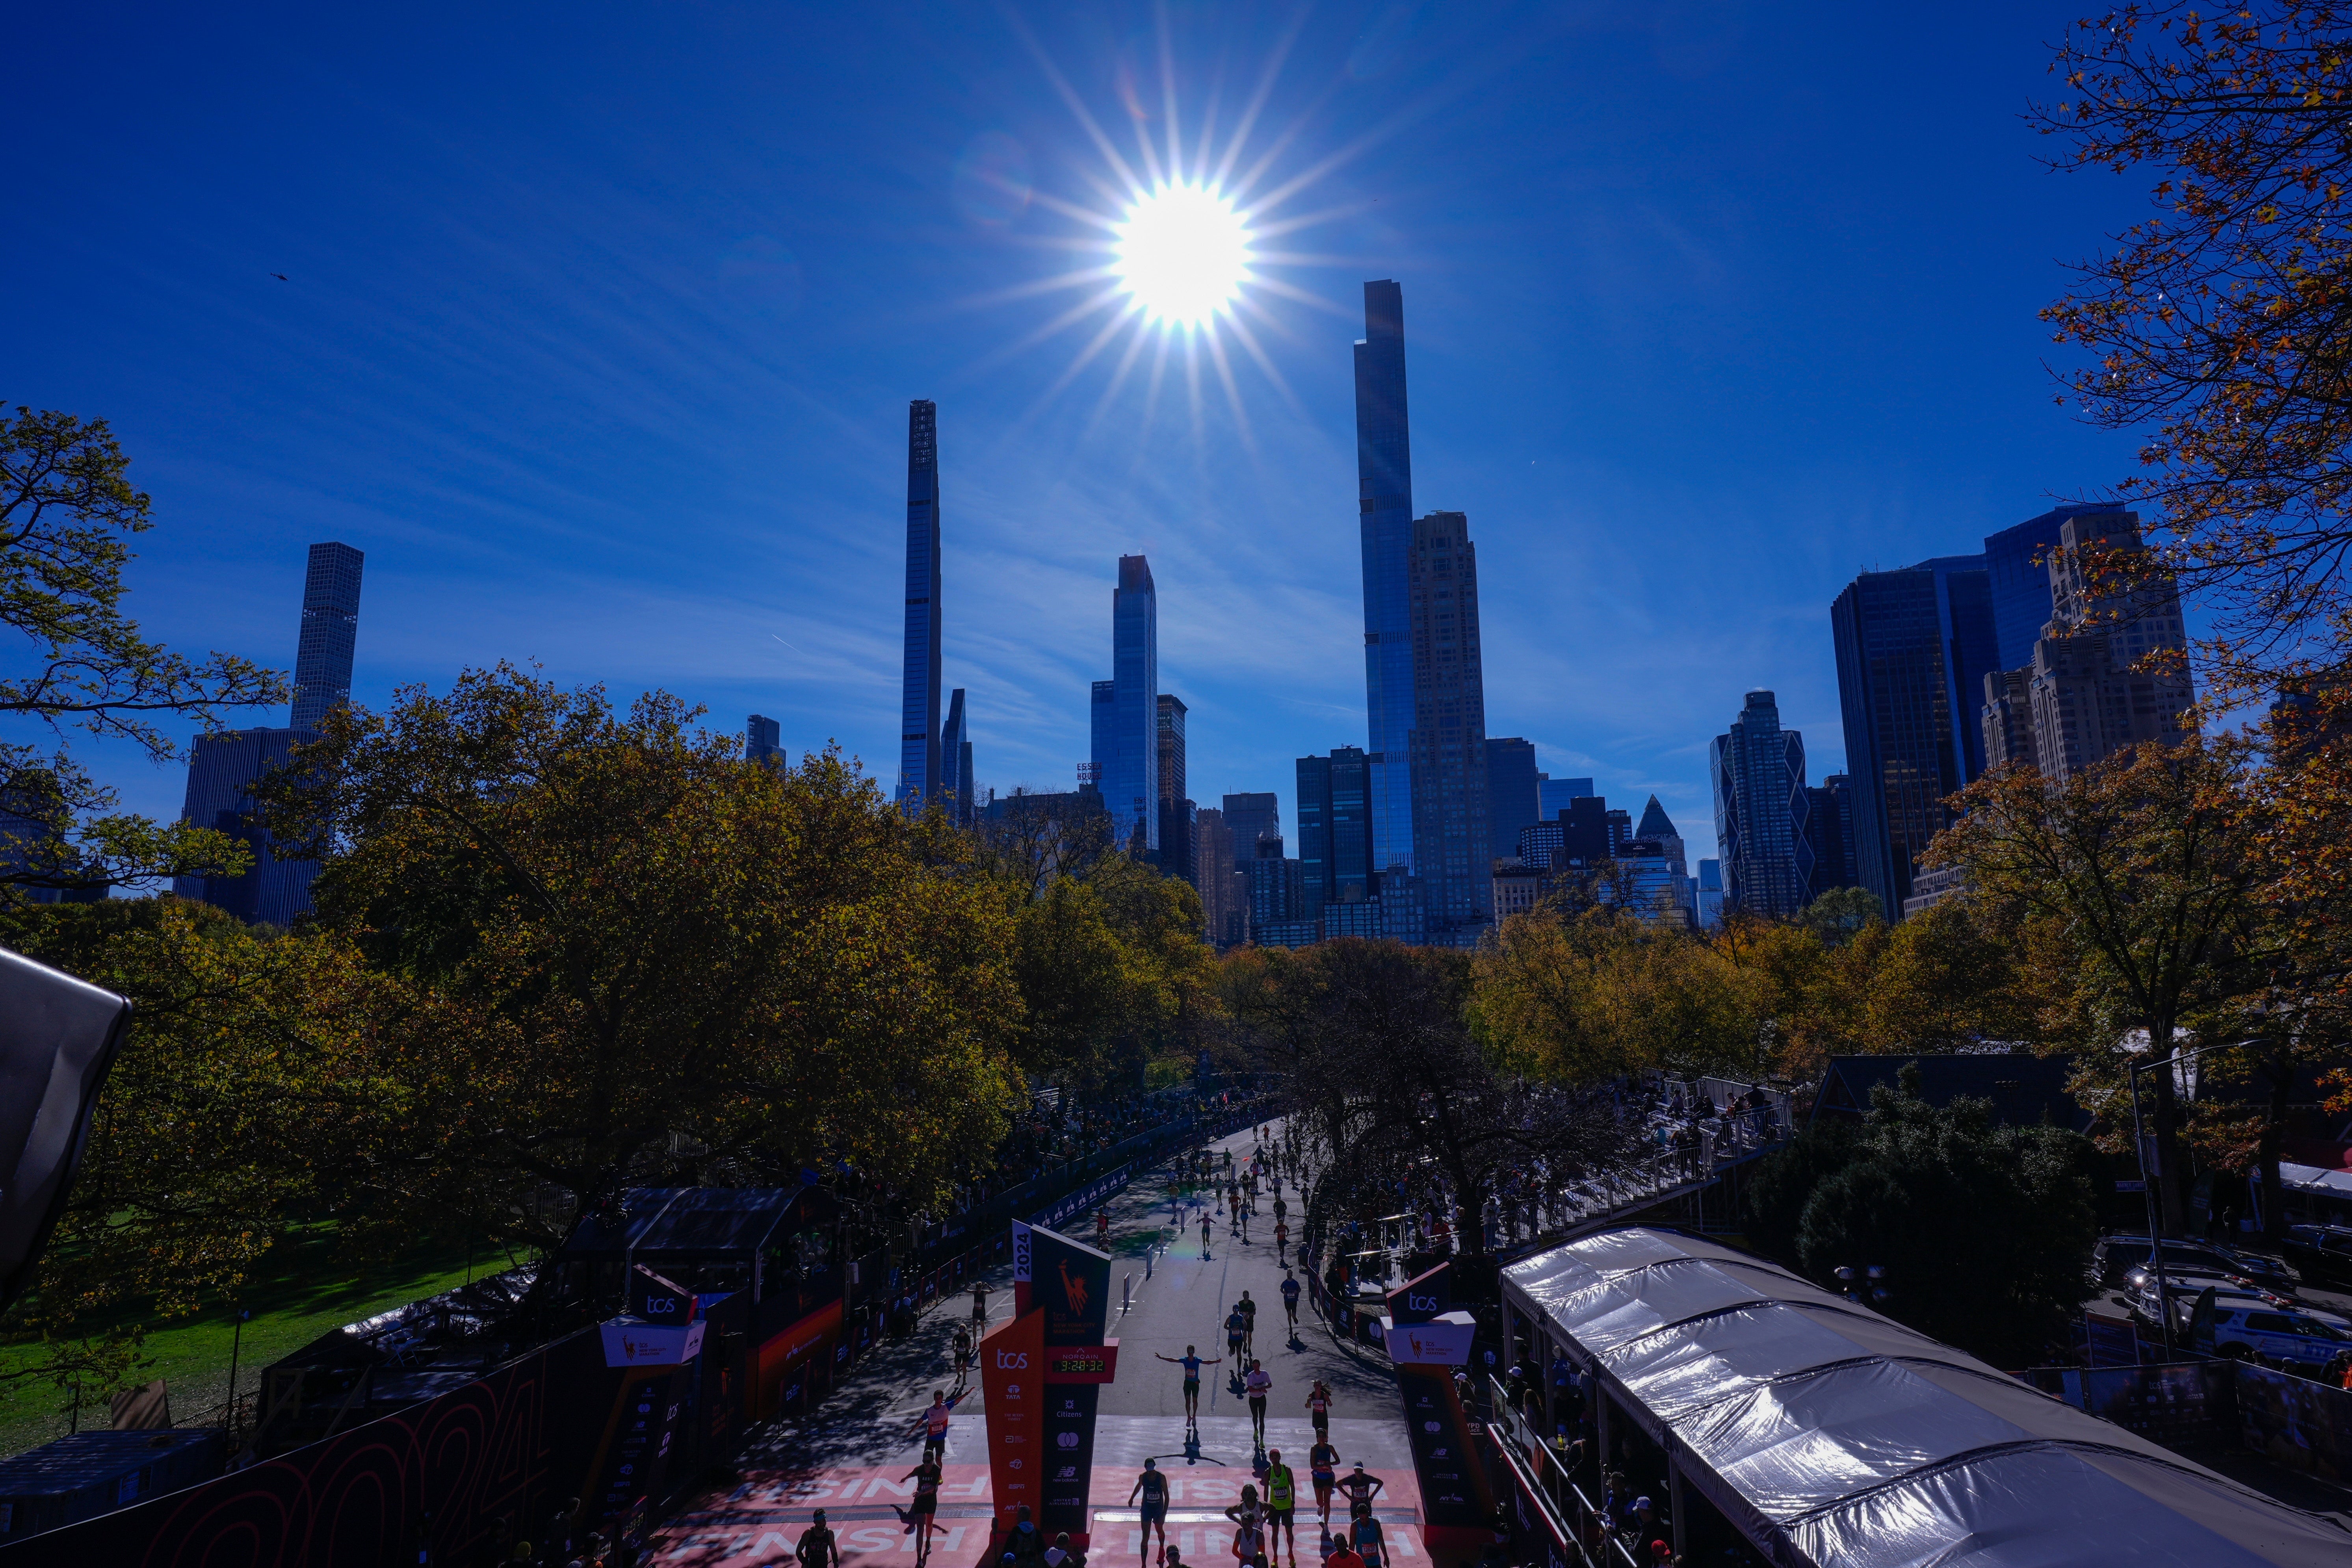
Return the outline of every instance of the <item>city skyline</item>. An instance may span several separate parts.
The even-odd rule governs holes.
[[[1090,141],[1003,17],[937,19],[914,57],[879,18],[829,17],[813,40],[758,22],[723,38],[697,18],[630,49],[630,110],[587,117],[567,84],[602,78],[611,41],[503,20],[492,31],[541,39],[531,68],[478,92],[480,61],[359,38],[337,17],[292,33],[164,26],[123,42],[115,63],[153,85],[131,114],[99,115],[66,18],[38,22],[65,68],[30,88],[39,230],[2,262],[17,293],[53,303],[16,347],[21,398],[111,418],[157,510],[129,575],[142,624],[173,648],[230,648],[275,662],[305,544],[340,537],[369,551],[375,625],[354,700],[382,709],[395,687],[510,659],[567,684],[677,691],[720,729],[770,715],[793,756],[837,738],[888,794],[896,785],[901,629],[873,624],[904,572],[895,427],[913,394],[939,400],[955,472],[948,671],[968,689],[982,784],[1064,789],[1087,749],[1086,683],[1103,673],[1088,625],[1108,558],[1143,551],[1170,605],[1162,657],[1189,706],[1193,795],[1291,787],[1292,759],[1365,735],[1351,344],[1366,279],[1397,278],[1412,296],[1416,504],[1465,510],[1485,552],[1489,731],[1528,737],[1544,771],[1635,801],[1654,791],[1694,834],[1708,818],[1705,741],[1748,685],[1769,684],[1829,767],[1841,726],[1820,606],[1858,567],[1952,550],[2129,472],[2130,442],[2084,429],[2049,402],[2037,308],[2063,286],[2047,236],[2102,222],[2097,189],[2041,173],[2015,108],[2042,85],[2037,26],[2021,9],[1998,14],[1871,111],[1885,131],[1856,154],[1841,98],[1920,47],[1915,23],[1879,26],[1834,61],[1759,34],[1738,55],[1666,47],[1637,19],[1560,31],[1460,15],[1424,19],[1407,47],[1378,42],[1378,7],[1321,13],[1268,80],[1267,136],[1297,132],[1270,177],[1306,177],[1328,225],[1272,245],[1339,259],[1283,268],[1246,319],[1283,385],[1229,344],[1247,424],[1227,406],[1215,363],[1147,348],[1114,396],[1118,350],[1071,373],[1080,339],[1020,346],[1054,319],[1025,288],[1055,270],[1054,200],[1089,202]],[[1097,30],[1029,13],[1070,93],[1103,125],[1128,126],[1121,72],[1157,69],[1150,9],[1113,6]],[[1170,74],[1188,110],[1211,95],[1217,46],[1255,68],[1278,55],[1284,23],[1217,7],[1173,24]],[[290,144],[274,120],[230,116],[201,144],[169,131],[211,110],[205,82],[258,104],[289,89],[319,131]],[[178,775],[94,746],[87,754],[132,810],[175,815]],[[1950,235],[1952,188],[2016,214],[2016,224]],[[455,110],[464,158],[415,131],[418,94]],[[637,156],[706,171],[688,189],[646,189]],[[1834,201],[1792,200],[1799,169],[1832,168]],[[141,260],[159,236],[181,260],[168,285]],[[822,42],[830,78],[793,63]],[[232,389],[196,405],[171,388]]]

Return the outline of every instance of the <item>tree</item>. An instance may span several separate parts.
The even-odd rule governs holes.
[[[2123,1074],[2120,1052],[2127,1030],[2144,1030],[2148,1044],[2141,1061],[2152,1094],[2164,1228],[2177,1235],[2185,1215],[2185,1170],[2179,1149],[2180,1107],[2170,1068],[2186,1020],[2252,990],[2265,961],[2266,938],[2255,915],[2253,892],[2263,873],[2252,852],[2258,824],[2236,746],[2193,736],[2176,746],[2143,746],[2056,784],[2030,768],[1998,769],[1958,796],[1965,814],[1931,844],[1923,864],[1961,868],[1974,898],[2012,924],[2037,921],[2072,953],[2074,969],[2068,1004],[2087,1015],[2077,1092],[2113,1090]],[[2128,1103],[2114,1107],[2122,1124],[2131,1119]]]
[[[311,936],[264,940],[226,914],[203,904],[156,898],[0,908],[0,943],[132,999],[131,1029],[97,1103],[79,1175],[32,1292],[10,1308],[4,1329],[48,1338],[52,1354],[23,1373],[103,1392],[132,1366],[144,1318],[175,1317],[238,1292],[251,1269],[292,1222],[327,1211],[349,1131],[374,1111],[374,1084],[345,1072],[359,1017],[325,1000],[352,998],[365,984],[350,950]]]
[[[1021,1018],[1011,918],[937,815],[911,823],[834,752],[788,771],[742,763],[734,740],[693,729],[694,712],[658,692],[615,715],[596,689],[570,692],[504,665],[464,674],[446,696],[408,687],[387,714],[331,714],[321,739],[264,787],[264,819],[280,842],[323,863],[313,891],[322,923],[357,946],[394,987],[374,998],[351,1070],[397,1088],[349,1156],[351,1189],[390,1217],[465,1214],[489,1234],[549,1246],[591,1205],[655,1176],[772,1175],[845,1159],[920,1204],[1001,1137],[1012,1093],[1008,1053]]]
[[[26,671],[0,679],[0,715],[38,726],[47,740],[0,739],[0,889],[100,890],[183,875],[240,874],[250,858],[239,841],[207,826],[165,825],[116,810],[116,795],[90,775],[65,744],[68,730],[130,745],[158,764],[181,756],[163,723],[194,718],[211,728],[230,709],[288,701],[284,679],[236,655],[215,653],[198,664],[147,640],[122,611],[121,568],[131,556],[123,538],[149,528],[150,499],[125,478],[128,461],[104,422],[19,407],[13,422],[0,413],[0,624],[25,641]]]
[[[2065,171],[2149,169],[2156,214],[2115,236],[2108,252],[2077,266],[2078,288],[2043,311],[2059,342],[2084,350],[2092,360],[2063,377],[2087,421],[2110,429],[2154,427],[2139,452],[2147,472],[2120,486],[2123,497],[2155,504],[2168,548],[2110,563],[2126,573],[2170,573],[2215,610],[2217,633],[2205,649],[2226,685],[2259,690],[2284,676],[2341,669],[2352,622],[2344,560],[2352,545],[2352,141],[2342,131],[2352,95],[2352,14],[2332,0],[2261,0],[2211,16],[2181,0],[2121,5],[2068,30],[2053,62],[2064,95],[2032,110],[2040,131],[2067,143],[2053,165]]]
[[[1814,1182],[1798,1221],[1793,1255],[1779,1254],[1820,1282],[1835,1286],[1834,1270],[1848,1267],[1860,1281],[1872,1265],[1882,1269],[1885,1300],[1863,1299],[1898,1320],[2004,1367],[2028,1364],[2079,1310],[2096,1227],[2088,1176],[2092,1154],[2088,1141],[2061,1128],[1994,1126],[1990,1102],[1962,1098],[1938,1109],[1920,1098],[1917,1069],[1906,1068],[1898,1088],[1874,1088],[1872,1110],[1839,1163],[1833,1140],[1808,1140],[1768,1157],[1759,1201],[1781,1212],[1800,1170]]]
[[[1875,894],[1856,885],[1828,889],[1806,906],[1799,920],[1828,946],[1840,946],[1872,925],[1885,925],[1885,912]]]

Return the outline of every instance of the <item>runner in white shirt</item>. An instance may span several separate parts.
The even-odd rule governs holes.
[[[1245,1393],[1254,1427],[1254,1442],[1260,1447],[1265,1443],[1267,1404],[1272,1380],[1263,1369],[1261,1362],[1254,1359],[1249,1364],[1249,1370],[1244,1381]]]

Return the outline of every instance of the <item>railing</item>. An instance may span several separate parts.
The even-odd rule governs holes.
[[[1533,1481],[1532,1496],[1548,1510],[1559,1533],[1578,1548],[1585,1563],[1598,1568],[1643,1568],[1566,1469],[1559,1455],[1537,1434],[1499,1382],[1490,1376],[1486,1379],[1492,1413],[1486,1427],[1515,1469]]]

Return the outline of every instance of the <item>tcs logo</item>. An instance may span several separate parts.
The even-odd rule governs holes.
[[[1425,1295],[1408,1292],[1407,1304],[1410,1309],[1419,1311],[1434,1311],[1439,1304],[1438,1300],[1434,1295]]]
[[[1025,1351],[1013,1352],[1001,1349],[995,1352],[997,1368],[1001,1370],[1027,1370],[1029,1364],[1029,1359]]]

